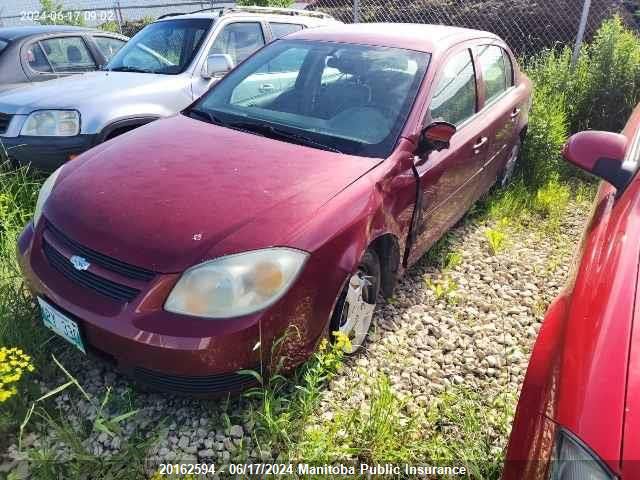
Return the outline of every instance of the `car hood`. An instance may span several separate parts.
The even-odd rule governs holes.
[[[165,89],[174,90],[176,79],[174,75],[147,74],[142,73],[97,71],[78,75],[74,75],[44,82],[36,82],[29,84],[25,87],[9,91],[0,95],[0,112],[11,114],[27,114],[40,109],[76,109],[81,111],[91,105],[98,103],[105,105],[120,101],[125,97],[134,97],[140,95],[146,95],[155,91]]]
[[[225,128],[177,115],[142,127],[90,150],[65,167],[45,207],[45,216],[63,232],[81,244],[122,261],[163,273],[179,272],[204,260],[227,254],[276,245],[297,246],[290,241],[294,232],[308,222],[322,205],[377,164],[379,160],[344,155],[297,145]],[[242,228],[242,235],[233,235],[234,241],[223,241]]]

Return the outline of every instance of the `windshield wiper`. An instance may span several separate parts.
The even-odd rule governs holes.
[[[201,120],[203,120],[209,123],[220,125],[224,125],[225,124],[209,112],[205,110],[195,109],[197,108],[191,108],[193,109],[188,109],[185,113],[192,118],[196,117]]]
[[[108,71],[133,72],[138,73],[155,73],[154,71],[130,66],[119,66],[121,67],[117,67],[108,69]]]
[[[291,132],[285,130],[271,125],[254,123],[252,122],[234,122],[227,124],[229,127],[260,134],[267,137],[291,141],[291,142],[324,150],[331,151],[337,153],[344,153],[334,147],[333,147],[314,140],[304,135]]]

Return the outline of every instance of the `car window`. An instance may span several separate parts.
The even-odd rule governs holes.
[[[183,72],[191,63],[202,42],[212,25],[212,19],[180,19],[160,21],[150,24],[140,31],[119,50],[114,55],[107,65],[107,70],[167,74],[177,74]]]
[[[230,55],[235,65],[241,62],[265,44],[264,36],[262,30],[261,24],[254,22],[237,22],[226,25],[223,30],[219,33],[210,50],[209,54],[226,54]]]
[[[443,120],[458,126],[476,113],[476,82],[472,58],[470,50],[464,50],[454,55],[444,66],[433,95],[430,107],[431,120]]]
[[[506,84],[507,88],[508,88],[514,85],[514,74],[513,65],[509,54],[503,49],[502,51],[504,58],[505,70]]]
[[[232,94],[231,103],[239,103],[260,97],[277,95],[293,88],[299,75],[300,70],[307,54],[307,50],[302,48],[292,48],[276,56],[239,84]]]
[[[303,29],[302,25],[295,24],[283,23],[270,22],[270,26],[274,39],[282,38],[282,37]]]
[[[37,72],[52,73],[53,71],[50,64],[45,55],[41,47],[39,42],[35,42],[27,46],[23,51],[23,56],[30,68]]]
[[[109,37],[99,36],[92,37],[93,38],[98,48],[108,62],[125,43],[125,41],[118,39]]]
[[[96,69],[96,65],[86,45],[81,37],[59,37],[39,41],[48,60],[55,72],[77,72],[88,71]]]
[[[285,40],[271,43],[226,76],[191,108],[197,118],[226,124],[263,135],[275,135],[279,139],[352,154],[380,158],[386,157],[394,147],[415,99],[429,62],[430,54],[403,49],[333,42]],[[281,73],[269,73],[271,63],[291,66]]]
[[[479,67],[482,73],[485,90],[486,102],[489,102],[504,92],[507,88],[506,81],[506,71],[503,54],[503,49],[497,46],[481,46],[478,57]]]

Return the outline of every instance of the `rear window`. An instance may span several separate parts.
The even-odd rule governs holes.
[[[274,39],[278,39],[295,32],[303,29],[302,25],[294,24],[282,23],[270,22],[270,26],[273,34]]]
[[[3,50],[8,46],[8,42],[0,39],[0,54],[2,54]]]

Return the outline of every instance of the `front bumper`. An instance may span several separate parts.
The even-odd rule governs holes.
[[[30,165],[36,169],[51,172],[74,157],[94,146],[97,141],[97,135],[88,135],[84,134],[71,137],[32,137],[28,136],[8,137],[0,137],[2,143],[7,150],[10,159],[18,165]]]
[[[168,294],[179,278],[179,274],[159,274],[130,302],[118,302],[72,281],[54,268],[43,251],[44,225],[43,220],[35,230],[31,222],[24,230],[18,241],[18,259],[22,272],[34,294],[43,298],[78,323],[85,343],[89,351],[109,360],[126,373],[132,374],[136,379],[157,389],[192,395],[205,395],[242,390],[251,379],[237,375],[238,370],[255,369],[262,365],[268,366],[273,360],[270,346],[292,323],[300,334],[289,353],[298,353],[289,359],[297,365],[307,358],[323,335],[329,314],[313,308],[312,304],[300,305],[288,295],[273,307],[263,312],[239,318],[220,320],[208,320],[174,314],[165,311],[162,307]],[[317,324],[318,315],[325,316],[324,322]]]

